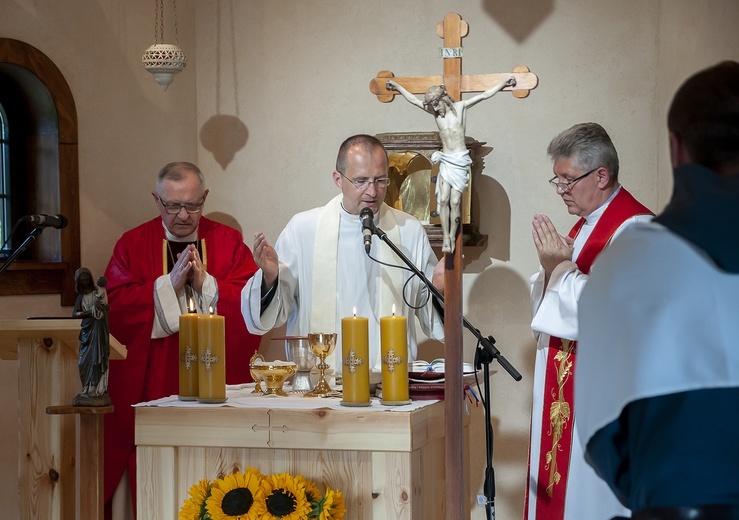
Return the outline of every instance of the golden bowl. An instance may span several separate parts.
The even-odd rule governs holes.
[[[264,395],[272,395],[287,396],[283,389],[284,381],[296,372],[296,366],[294,362],[274,361],[270,362],[262,361],[254,361],[251,366],[251,370],[259,377],[267,388],[263,391]]]

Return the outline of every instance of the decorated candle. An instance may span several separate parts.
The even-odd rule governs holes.
[[[198,401],[206,403],[220,403],[226,401],[225,374],[225,317],[214,314],[211,307],[210,314],[198,316],[198,348],[199,392]]]
[[[380,317],[380,324],[382,373],[382,398],[381,403],[385,405],[409,404],[409,392],[407,346],[407,326],[405,316],[395,316],[395,305],[393,305],[393,316]]]
[[[369,346],[368,319],[364,317],[357,317],[355,307],[353,317],[342,318],[342,381],[343,397],[341,404],[345,406],[370,406],[369,377]]]
[[[179,319],[179,391],[178,396],[180,400],[187,401],[193,401],[198,399],[199,392],[198,348],[198,315],[193,308],[192,302],[190,302],[190,311],[186,314],[181,315]]]

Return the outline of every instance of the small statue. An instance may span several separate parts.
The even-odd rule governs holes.
[[[421,102],[418,98],[392,79],[386,82],[386,89],[397,91],[410,103],[433,115],[436,121],[443,150],[432,153],[431,162],[440,163],[438,180],[436,184],[437,208],[441,221],[443,236],[442,253],[454,253],[455,239],[460,220],[461,195],[468,183],[472,161],[465,143],[466,109],[492,96],[507,86],[515,86],[516,82],[514,77],[510,77],[494,87],[466,100],[454,101],[447,93],[444,85],[430,87],[425,94],[425,101]]]
[[[72,406],[109,406],[111,401],[107,391],[110,347],[108,313],[109,308],[106,288],[107,280],[103,277],[99,277],[95,284],[89,269],[82,267],[75,272],[75,288],[78,295],[73,311],[72,316],[82,318],[79,339],[79,358],[78,365],[82,388],[81,392],[73,399]]]

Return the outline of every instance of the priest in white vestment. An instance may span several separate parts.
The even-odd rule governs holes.
[[[287,322],[287,334],[304,336],[312,332],[339,333],[337,345],[341,344],[341,319],[355,314],[369,319],[369,351],[371,368],[379,371],[381,366],[379,319],[394,313],[408,317],[407,339],[410,361],[417,356],[416,330],[413,316],[417,317],[424,335],[442,341],[444,333],[442,318],[433,308],[428,290],[423,282],[413,275],[385,243],[372,236],[371,256],[390,266],[380,264],[366,255],[359,213],[369,207],[374,215],[374,222],[387,236],[426,276],[443,294],[443,263],[437,261],[422,224],[414,217],[390,207],[383,202],[389,181],[387,157],[384,147],[375,137],[359,134],[347,139],[340,147],[333,178],[341,193],[326,205],[297,214],[289,222],[272,247],[262,233],[255,233],[254,254],[258,269],[242,291],[242,312],[249,332],[261,335]],[[335,352],[326,361],[339,372],[342,365],[333,361],[340,353]]]
[[[652,214],[628,193],[618,182],[618,155],[605,129],[595,123],[583,123],[564,131],[549,144],[548,153],[552,159],[555,176],[550,182],[567,206],[569,213],[581,217],[567,237],[560,236],[549,218],[544,215],[534,215],[532,233],[541,264],[539,271],[531,277],[532,328],[537,340],[528,481],[524,516],[526,520],[583,520],[606,519],[626,512],[604,483],[586,463],[576,431],[577,423],[574,414],[573,389],[578,331],[578,299],[587,280],[590,267],[599,253],[630,223],[651,220]]]

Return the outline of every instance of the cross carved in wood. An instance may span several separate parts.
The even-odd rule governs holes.
[[[290,430],[286,425],[276,426],[272,426],[272,418],[273,410],[267,410],[268,422],[268,426],[263,426],[255,424],[251,427],[254,432],[263,431],[268,431],[268,440],[267,445],[271,448],[274,444],[272,437],[272,432],[277,431],[285,433]]]

